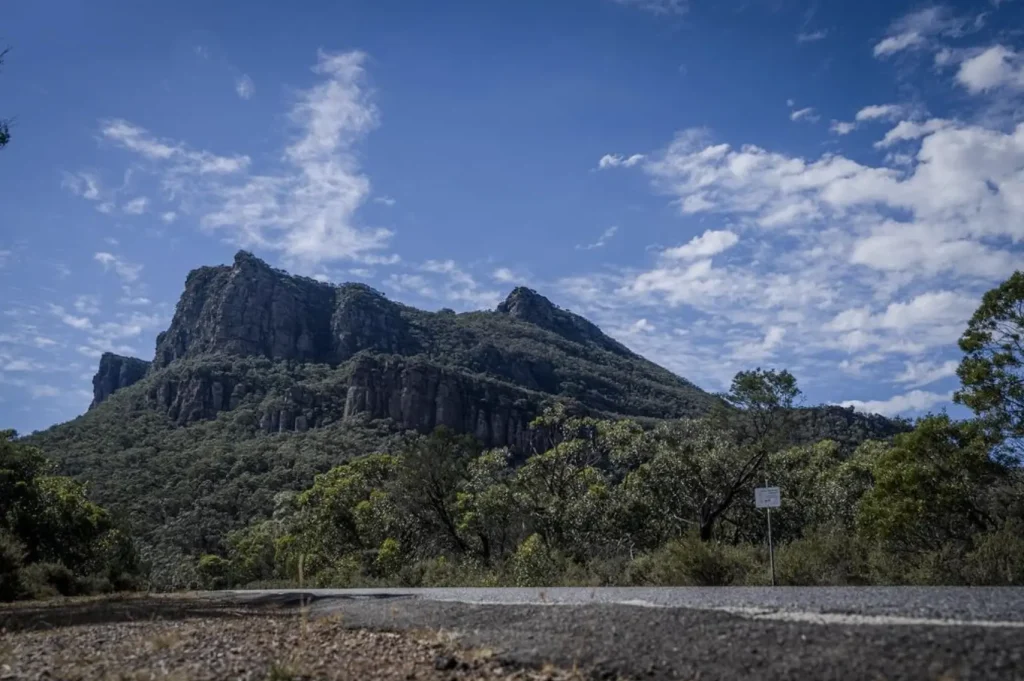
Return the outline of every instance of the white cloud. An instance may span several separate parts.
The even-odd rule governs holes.
[[[845,407],[852,407],[858,411],[866,413],[875,413],[890,417],[902,414],[922,412],[929,410],[940,404],[951,401],[952,393],[937,393],[919,390],[914,390],[908,393],[893,396],[885,400],[847,400],[840,404]]]
[[[426,277],[422,275],[405,273],[395,273],[388,276],[386,283],[387,287],[399,292],[411,292],[428,299],[433,299],[438,297],[438,292],[431,286]]]
[[[959,364],[955,359],[939,363],[925,361],[917,362],[907,362],[903,372],[895,378],[895,382],[906,384],[913,388],[918,388],[955,375]]]
[[[502,267],[495,270],[492,274],[492,278],[501,283],[513,283],[520,279],[513,271],[508,268]]]
[[[658,15],[681,15],[686,13],[689,8],[689,0],[612,0],[617,4],[632,7]]]
[[[452,259],[446,260],[428,260],[418,267],[419,273],[414,274],[406,273],[391,275],[387,282],[390,287],[398,291],[407,291],[415,293],[425,298],[443,301],[460,308],[471,309],[492,308],[498,304],[503,296],[497,291],[481,287],[474,277],[460,267]]]
[[[42,336],[37,336],[32,339],[32,344],[39,348],[46,348],[56,346],[57,342],[52,339]]]
[[[30,360],[19,358],[9,360],[0,367],[0,371],[11,372],[33,372],[40,371],[43,367],[36,363]]]
[[[314,72],[325,78],[321,83],[301,93],[290,115],[302,133],[285,151],[284,157],[291,168],[291,174],[249,176],[243,184],[220,187],[217,193],[219,206],[202,217],[202,224],[210,229],[225,230],[241,244],[281,251],[288,260],[307,266],[343,258],[367,260],[374,252],[386,247],[393,233],[385,228],[360,228],[355,222],[356,211],[370,196],[370,182],[360,171],[354,146],[378,125],[378,112],[364,83],[365,54],[358,52],[332,54],[320,52]]]
[[[645,155],[641,154],[634,154],[628,157],[617,154],[606,154],[599,159],[598,169],[605,169],[619,167],[624,167],[629,168],[637,165],[645,159]]]
[[[61,322],[75,329],[83,330],[92,328],[92,321],[87,317],[80,317],[67,313],[62,306],[54,305],[50,305],[50,309],[53,314],[59,318]]]
[[[806,107],[793,111],[790,115],[790,119],[793,121],[805,120],[809,122],[816,122],[821,118],[816,113],[814,107]]]
[[[85,199],[94,201],[100,199],[100,184],[98,179],[93,173],[83,172],[76,173],[65,173],[61,185],[72,193]]]
[[[900,142],[919,139],[937,131],[950,127],[954,123],[943,119],[931,119],[920,123],[915,121],[903,121],[887,132],[883,139],[875,143],[875,148],[885,148]]]
[[[96,207],[97,211],[107,214],[111,213],[114,209],[116,205],[112,202],[109,201],[100,203]]]
[[[251,98],[255,91],[255,86],[251,77],[245,74],[244,74],[236,80],[235,87],[236,94],[242,99],[247,100]]]
[[[833,120],[830,126],[830,131],[841,136],[846,135],[854,131],[856,127],[856,123]]]
[[[173,211],[166,211],[160,215],[162,221],[166,224],[170,224],[174,222],[177,218],[177,213]]]
[[[384,195],[374,197],[373,202],[384,205],[389,207],[394,206],[397,202],[394,198]]]
[[[236,173],[246,169],[250,163],[249,156],[219,156],[207,151],[198,151],[190,149],[183,144],[170,142],[153,137],[147,130],[122,119],[113,119],[104,122],[100,131],[103,137],[152,161],[161,162],[172,162],[174,174],[222,175]]]
[[[123,212],[130,215],[140,215],[146,212],[149,204],[148,198],[144,197],[138,197],[125,203],[122,207]]]
[[[1008,131],[955,121],[935,119],[894,124],[885,144],[900,142],[900,159],[889,153],[886,163],[901,163],[898,168],[856,161],[835,152],[805,159],[751,145],[718,144],[705,129],[681,131],[663,150],[650,154],[639,167],[690,223],[695,215],[719,225],[720,243],[708,235],[674,249],[658,251],[650,264],[563,278],[559,290],[639,351],[651,351],[658,362],[683,370],[688,378],[710,381],[769,357],[819,385],[833,375],[850,374],[903,390],[922,387],[948,375],[958,339],[983,292],[1024,263],[1020,245],[1024,238],[1024,125]],[[641,316],[657,328],[651,333],[629,335],[629,327]],[[894,115],[888,109],[861,115],[862,120]],[[730,244],[736,249],[720,262],[714,256]],[[679,329],[686,331],[684,347],[680,347]]]
[[[693,260],[701,258],[708,258],[731,248],[739,242],[739,236],[728,230],[707,230],[703,234],[692,239],[686,244],[665,250],[662,254],[666,258],[678,260]]]
[[[40,384],[33,384],[29,386],[29,393],[33,399],[58,397],[62,391],[58,388],[50,385]]]
[[[113,270],[123,281],[129,282],[133,282],[137,280],[143,268],[143,265],[130,263],[108,252],[98,252],[94,254],[94,259],[102,265],[105,271]]]
[[[635,322],[630,326],[629,332],[634,334],[652,332],[656,330],[656,327],[645,318],[641,318]]]
[[[955,79],[972,94],[977,94],[1000,88],[1024,89],[1024,57],[1003,45],[996,45],[962,62]]]
[[[938,36],[957,37],[969,31],[981,28],[977,22],[952,15],[948,7],[941,5],[934,5],[910,13],[893,22],[888,31],[886,37],[874,46],[873,53],[876,58],[884,58],[900,52],[925,48]]]
[[[822,29],[822,30],[807,32],[802,32],[797,35],[797,42],[799,43],[816,42],[825,39],[828,34],[827,30]]]
[[[859,122],[875,120],[893,120],[904,114],[904,109],[900,105],[892,104],[885,104],[883,105],[872,105],[866,106],[860,109],[855,116],[855,120]]]
[[[161,327],[166,321],[161,314],[147,314],[134,312],[118,314],[114,321],[104,322],[95,328],[95,338],[107,342],[117,339],[139,336],[145,331]]]
[[[575,249],[582,250],[590,250],[604,247],[613,236],[618,232],[618,226],[611,226],[603,231],[602,233],[595,242],[589,244],[577,245]]]
[[[909,31],[893,36],[887,37],[875,45],[873,52],[876,57],[882,57],[915,47],[921,46],[925,41],[923,36],[915,32]]]
[[[86,315],[94,315],[100,313],[99,304],[99,297],[95,295],[80,295],[77,296],[73,305],[77,312]]]
[[[762,361],[772,356],[782,343],[786,334],[786,329],[781,326],[770,326],[760,340],[730,343],[733,360],[743,362],[753,362]]]

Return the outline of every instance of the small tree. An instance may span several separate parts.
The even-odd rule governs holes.
[[[747,440],[761,450],[766,450],[775,445],[788,411],[792,409],[801,392],[797,386],[796,378],[787,370],[777,371],[757,368],[752,371],[740,371],[733,379],[730,390],[724,397],[731,405],[741,410],[746,417],[745,424],[749,431]]]
[[[1024,333],[1024,274],[1018,271],[998,287],[986,293],[958,343],[965,355],[957,371],[963,387],[953,395],[955,401],[968,407],[1019,451],[1024,435]]]

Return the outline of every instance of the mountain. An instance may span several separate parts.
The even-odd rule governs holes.
[[[583,318],[554,306],[548,299],[527,288],[516,288],[494,312],[424,312],[392,301],[370,287],[359,284],[331,285],[277,271],[247,252],[238,253],[232,266],[204,267],[191,272],[169,328],[158,336],[153,363],[105,354],[95,381],[95,406],[117,392],[143,381],[147,406],[164,414],[181,427],[245,406],[256,411],[261,432],[303,431],[360,414],[376,419],[387,418],[403,428],[427,431],[441,424],[472,434],[489,446],[527,447],[527,426],[546,400],[557,397],[574,400],[593,412],[636,417],[673,418],[703,413],[714,399],[699,388],[635,354]],[[320,366],[325,373],[316,387],[305,385],[301,369],[296,369],[295,384],[283,389],[267,384],[260,370],[249,371],[237,363],[238,358],[262,359],[291,366]]]
[[[127,515],[149,543],[188,552],[216,548],[228,531],[272,510],[276,493],[308,487],[314,474],[352,457],[377,450],[403,429],[427,432],[440,425],[473,435],[487,446],[508,446],[522,456],[531,450],[533,434],[527,425],[548,404],[561,400],[576,410],[607,417],[630,417],[645,422],[706,414],[719,399],[629,350],[582,317],[558,307],[532,289],[517,287],[495,310],[456,314],[449,310],[427,312],[397,303],[365,284],[333,285],[279,271],[243,250],[229,266],[200,267],[189,274],[169,328],[158,336],[152,362],[105,353],[93,382],[95,399],[86,415],[30,437],[67,473],[89,481],[96,500]],[[892,433],[896,423],[835,407],[799,411],[801,440],[825,435],[851,444]]]

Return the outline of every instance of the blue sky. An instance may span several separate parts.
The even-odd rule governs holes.
[[[1024,212],[1024,1],[990,0],[936,5],[885,1],[733,0],[387,1],[314,2],[6,3],[0,42],[11,47],[0,80],[0,116],[15,118],[13,142],[0,153],[0,425],[29,431],[71,418],[87,408],[97,358],[104,349],[151,359],[156,334],[166,326],[190,268],[227,262],[241,246],[282,268],[332,281],[364,281],[411,305],[464,310],[492,307],[515,285],[526,284],[590,319],[635,350],[712,390],[722,390],[736,371],[756,366],[789,367],[800,379],[808,403],[831,402],[908,416],[948,406],[959,354],[955,342],[982,294],[1020,266]]]

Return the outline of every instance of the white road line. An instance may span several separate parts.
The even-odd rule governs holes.
[[[942,619],[932,618],[921,618],[902,616],[846,614],[775,610],[745,607],[722,607],[713,609],[752,619],[817,624],[887,626],[928,626],[1006,628],[1024,628],[1024,622],[1018,621]]]
[[[1024,621],[944,619],[887,615],[871,615],[827,613],[800,611],[774,610],[766,608],[721,606],[715,607],[690,606],[678,604],[662,604],[640,599],[604,601],[593,600],[589,603],[624,605],[639,607],[666,609],[676,608],[728,613],[750,619],[823,625],[868,626],[932,626],[951,627],[1024,628]],[[437,598],[437,600],[453,601],[477,605],[579,606],[588,602],[545,599],[506,602],[483,599]]]

